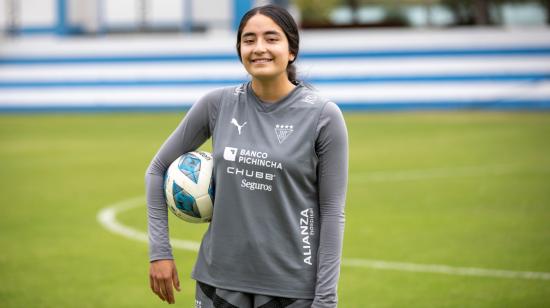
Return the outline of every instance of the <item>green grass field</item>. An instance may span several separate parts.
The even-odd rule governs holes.
[[[350,140],[350,182],[348,195],[344,258],[490,269],[518,271],[550,272],[550,113],[447,112],[346,114]],[[101,209],[118,202],[144,195],[144,173],[149,162],[163,141],[180,121],[182,114],[116,114],[0,115],[0,307],[161,307],[166,306],[149,290],[147,245],[109,232],[98,223],[96,216]],[[550,307],[550,280],[456,275],[354,266],[342,266],[339,288],[340,307]],[[177,294],[176,304],[181,307],[193,306],[194,282],[189,278],[196,252],[175,250],[183,291]],[[171,237],[199,241],[206,226],[185,224],[171,219]],[[146,216],[144,204],[118,215],[119,222],[138,230],[146,231]]]

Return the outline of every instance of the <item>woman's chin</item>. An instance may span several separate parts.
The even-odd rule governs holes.
[[[253,78],[264,81],[272,80],[276,80],[280,74],[277,73],[270,70],[260,70],[256,69],[254,70],[250,70],[249,73]]]

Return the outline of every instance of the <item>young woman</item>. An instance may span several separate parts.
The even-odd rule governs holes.
[[[203,238],[192,276],[196,281],[196,307],[296,307],[336,307],[344,222],[344,208],[347,185],[348,153],[347,132],[342,114],[336,104],[325,99],[296,79],[293,63],[298,56],[299,38],[297,25],[287,11],[276,6],[269,5],[252,9],[243,16],[237,33],[237,52],[244,67],[251,76],[251,81],[237,86],[214,90],[195,103],[180,124],[159,150],[147,170],[146,180],[150,245],[150,288],[164,301],[174,303],[173,289],[181,290],[168,236],[167,210],[163,193],[163,177],[169,164],[182,154],[196,149],[212,136],[216,188],[213,218]]]

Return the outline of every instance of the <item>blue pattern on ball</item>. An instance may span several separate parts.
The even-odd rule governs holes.
[[[199,158],[195,157],[191,154],[185,154],[181,159],[178,165],[178,167],[182,173],[195,183],[198,183],[198,176],[200,171],[201,165],[201,161]]]
[[[195,205],[195,201],[194,197],[190,195],[174,182],[173,185],[173,194],[176,207],[183,212],[191,216],[195,217],[200,218],[201,216],[197,209]]]

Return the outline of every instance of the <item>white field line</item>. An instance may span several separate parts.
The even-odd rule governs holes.
[[[343,266],[402,271],[468,276],[490,277],[497,278],[529,279],[540,280],[550,280],[550,273],[546,272],[537,272],[517,271],[463,267],[455,267],[446,265],[430,264],[421,264],[397,262],[391,262],[379,260],[360,259],[354,258],[345,258],[342,262]],[[145,197],[141,196],[123,201],[107,206],[98,213],[97,218],[100,224],[110,231],[124,237],[143,242],[148,242],[148,234],[124,225],[117,221],[116,216],[117,214],[139,206],[143,206]],[[199,242],[177,239],[171,239],[171,244],[173,248],[196,252],[200,246]]]
[[[468,276],[492,277],[497,278],[516,278],[525,279],[550,280],[550,273],[546,272],[536,272],[516,271],[478,268],[464,267],[455,267],[446,265],[432,264],[420,264],[396,262],[391,262],[378,260],[358,259],[344,259],[341,264],[345,266],[361,267],[379,269],[403,271],[442,274]]]
[[[382,171],[362,172],[351,176],[352,179],[362,181],[378,182],[401,181],[409,181],[429,179],[439,178],[460,177],[482,176],[489,175],[502,175],[523,172],[550,173],[549,168],[543,166],[536,169],[532,167],[528,167],[517,164],[494,164],[496,165],[468,166],[447,168],[417,169],[394,171]]]
[[[131,239],[148,243],[148,234],[124,225],[117,221],[116,216],[119,213],[140,206],[144,205],[144,197],[142,196],[122,201],[111,205],[103,209],[98,213],[97,218],[100,224],[113,233],[118,234]],[[172,247],[190,251],[198,251],[200,246],[199,243],[193,241],[174,239],[170,240]]]

